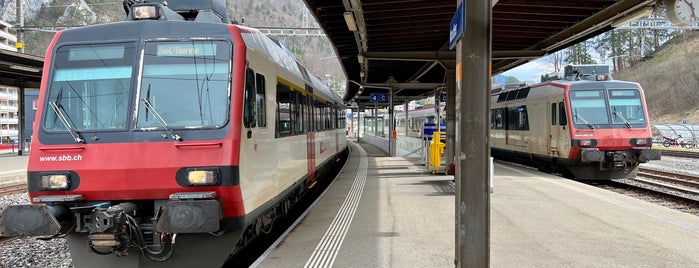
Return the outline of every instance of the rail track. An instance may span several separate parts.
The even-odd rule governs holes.
[[[27,191],[27,183],[24,181],[20,182],[15,182],[7,184],[0,186],[0,196],[4,196],[9,195],[23,193]]]
[[[699,151],[676,150],[675,150],[661,150],[661,155],[664,156],[673,156],[680,157],[695,158],[699,158]]]
[[[692,204],[699,209],[699,176],[644,168],[640,168],[636,178],[623,180],[616,180],[615,182],[622,184],[626,187],[636,188],[649,194],[672,199],[683,203]]]

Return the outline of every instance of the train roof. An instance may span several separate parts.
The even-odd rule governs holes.
[[[336,94],[324,83],[318,77],[307,71],[305,67],[297,61],[294,55],[280,42],[271,38],[254,28],[238,25],[234,25],[241,30],[243,39],[248,47],[264,54],[270,60],[299,77],[303,77],[306,82],[314,88],[313,93],[337,104],[344,104],[341,98]]]

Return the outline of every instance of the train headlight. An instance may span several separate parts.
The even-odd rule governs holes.
[[[134,20],[151,19],[156,19],[160,18],[160,10],[154,5],[141,5],[137,6],[133,6],[132,9],[132,17]]]
[[[65,190],[70,187],[70,183],[69,176],[65,174],[49,174],[41,176],[41,188],[44,190]]]
[[[593,143],[592,140],[580,140],[579,143],[580,146],[592,146]]]
[[[219,182],[219,174],[218,170],[214,169],[188,169],[187,172],[187,181],[190,186],[204,186],[217,185]]]
[[[648,145],[650,144],[648,140],[649,139],[641,138],[635,138],[631,140],[631,144],[634,145],[638,146],[639,145]]]

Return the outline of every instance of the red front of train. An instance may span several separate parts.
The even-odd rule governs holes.
[[[162,261],[188,266],[223,262],[236,246],[236,241],[247,224],[240,183],[240,152],[243,123],[246,64],[246,46],[237,27],[226,23],[193,23],[182,20],[169,21],[162,18],[179,16],[160,4],[133,4],[130,15],[131,21],[87,27],[58,33],[47,50],[28,169],[28,193],[33,204],[3,208],[0,236],[39,236],[66,235],[76,264],[87,265],[117,265],[152,266]],[[190,252],[197,252],[197,258],[191,258]],[[151,21],[147,16],[159,16]]]
[[[571,159],[567,164],[568,171],[577,178],[586,179],[607,179],[631,177],[635,176],[638,164],[660,159],[659,151],[651,149],[652,143],[650,124],[648,120],[644,93],[639,84],[621,81],[609,81],[607,75],[593,76],[594,81],[575,82],[565,86],[566,113],[570,123],[568,134],[570,138],[570,150],[567,158]],[[594,168],[585,168],[590,164],[596,164]]]

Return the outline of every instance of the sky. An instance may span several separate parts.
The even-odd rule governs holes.
[[[538,59],[512,69],[502,73],[499,75],[507,76],[511,76],[516,77],[519,81],[523,82],[532,83],[539,83],[541,79],[541,75],[553,72],[554,71],[552,63],[547,62],[542,59]]]

